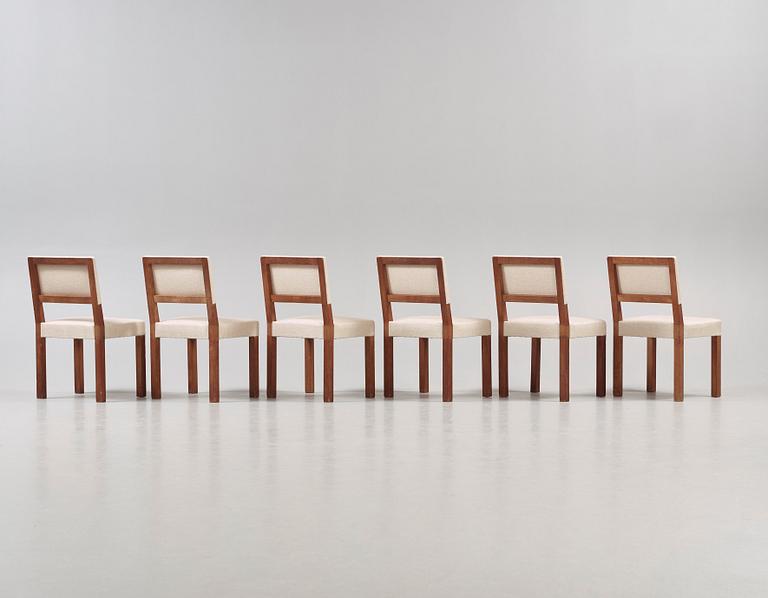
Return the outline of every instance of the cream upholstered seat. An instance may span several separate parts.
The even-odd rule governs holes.
[[[92,317],[82,317],[80,318],[68,318],[46,321],[41,323],[41,336],[47,338],[70,339],[95,339],[95,325]],[[105,338],[120,338],[141,336],[145,335],[145,324],[143,320],[104,317]]]
[[[510,337],[537,338],[560,338],[560,320],[558,316],[550,315],[546,316],[533,316],[509,318],[503,324],[503,335]],[[606,336],[606,324],[605,320],[581,317],[569,317],[569,338],[580,338],[602,336]]]
[[[559,358],[560,362],[559,391],[561,401],[569,401],[569,385],[570,339],[595,337],[597,346],[596,365],[596,396],[605,396],[606,322],[600,319],[570,316],[565,294],[562,257],[506,256],[493,256],[493,264],[499,332],[499,394],[503,397],[508,396],[508,337],[531,338],[531,372],[530,391],[540,392],[541,339],[559,339],[560,347]],[[508,317],[507,303],[549,303],[557,306],[557,315],[547,315]]]
[[[413,316],[393,320],[389,322],[389,334],[393,337],[428,338],[443,338],[443,322],[441,316]],[[490,335],[491,331],[490,319],[452,317],[453,331],[453,338],[463,338]]]
[[[272,334],[277,337],[322,339],[324,324],[322,317],[304,316],[272,321]],[[374,321],[365,319],[333,315],[333,339],[347,338],[366,337],[374,335]]]
[[[183,317],[157,321],[155,325],[155,337],[162,338],[207,339],[209,335],[209,326],[208,317]],[[257,337],[259,333],[259,322],[255,320],[224,318],[218,318],[219,338],[234,338]]]
[[[674,338],[674,321],[672,316],[653,315],[651,316],[641,316],[625,318],[619,322],[618,331],[620,336],[629,337],[637,337]],[[722,322],[718,319],[705,317],[683,316],[683,338],[701,338],[721,335]]]

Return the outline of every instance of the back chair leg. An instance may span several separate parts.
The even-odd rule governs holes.
[[[47,398],[46,344],[46,338],[38,336],[36,339],[36,395],[38,399],[43,399]]]
[[[677,335],[674,339],[674,401],[682,402],[684,398],[684,337],[681,335]]]
[[[541,338],[531,338],[531,362],[530,385],[530,393],[540,393],[541,361]]]
[[[721,336],[711,336],[711,397],[721,397]]]
[[[323,339],[323,399],[325,403],[333,402],[334,394],[333,382],[334,374],[334,339]]]
[[[623,393],[623,338],[617,334],[614,334],[613,339],[613,397],[621,397]]]
[[[393,398],[393,392],[393,337],[389,336],[383,336],[384,360],[384,394],[385,398]]]
[[[161,399],[161,346],[160,339],[150,336],[150,359],[151,381],[151,399]]]
[[[419,338],[419,392],[424,394],[429,392],[429,338]]]
[[[649,337],[647,340],[647,365],[646,388],[648,393],[656,392],[656,374],[657,352],[657,339],[653,337]]]
[[[601,397],[606,397],[606,335],[596,337],[596,396]]]
[[[560,402],[569,402],[569,357],[570,341],[569,337],[560,337],[559,342],[560,346],[559,365],[560,372],[559,389]]]
[[[364,338],[365,366],[365,398],[375,398],[375,340],[374,336],[369,336]]]
[[[454,399],[452,393],[453,387],[453,341],[452,337],[443,338],[442,355],[442,384],[443,402],[450,402]]]
[[[209,403],[218,403],[220,400],[219,375],[219,338],[209,338]]]
[[[257,336],[252,336],[248,338],[248,353],[249,375],[249,398],[259,398],[259,345]]]
[[[314,339],[310,338],[304,338],[304,362],[305,384],[305,393],[310,394],[314,393]]]
[[[135,336],[135,356],[136,378],[136,396],[140,398],[146,398],[146,342],[145,335]]]
[[[498,339],[498,350],[499,372],[499,396],[505,398],[509,396],[508,367],[508,338],[502,334],[499,334]]]
[[[106,367],[105,344],[105,338],[102,336],[96,338],[94,343],[95,351],[96,400],[98,402],[106,402]]]
[[[188,394],[193,395],[198,394],[198,368],[197,345],[197,339],[187,339],[187,358],[188,380]]]
[[[277,337],[269,335],[267,337],[267,398],[276,398],[277,368]]]
[[[74,390],[75,394],[84,394],[84,346],[83,339],[74,339],[73,342],[74,368]]]
[[[491,384],[491,378],[492,374],[491,369],[491,335],[481,336],[481,356],[482,378],[482,396],[485,398],[491,397],[492,393]]]

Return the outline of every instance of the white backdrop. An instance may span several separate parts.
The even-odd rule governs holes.
[[[3,346],[1,386],[34,390],[33,319],[25,257],[30,254],[93,255],[97,257],[106,315],[147,317],[139,257],[144,254],[211,255],[221,316],[264,316],[257,256],[266,253],[326,255],[336,314],[381,319],[374,258],[378,253],[445,255],[455,315],[494,317],[490,256],[494,253],[564,255],[571,314],[611,318],[605,260],[609,253],[678,255],[685,313],[724,318],[724,389],[766,383],[764,306],[768,172],[768,4],[756,1],[468,1],[135,1],[0,2],[0,172]],[[337,388],[362,388],[362,342],[347,341],[337,349]],[[49,389],[52,395],[71,393],[71,347],[62,341],[49,343]],[[245,342],[228,341],[222,350],[222,390],[247,388]],[[132,343],[115,340],[108,345],[108,387],[132,387]],[[462,341],[455,352],[457,390],[479,388],[479,342]],[[687,392],[704,395],[708,389],[708,342],[688,342]],[[294,391],[302,388],[300,341],[281,343],[280,386]],[[582,341],[573,347],[573,394],[591,392],[594,346]],[[396,345],[396,387],[416,390],[416,342]],[[171,392],[185,388],[183,343],[166,343],[164,383]],[[626,386],[642,387],[644,346],[640,340],[626,343]],[[528,345],[512,343],[512,389],[527,388]],[[555,346],[545,345],[542,390],[552,395],[557,385]],[[671,349],[660,346],[659,391],[671,391]],[[433,389],[439,390],[439,349],[435,345]],[[201,349],[201,390],[207,387]],[[379,387],[381,343],[376,343]]]

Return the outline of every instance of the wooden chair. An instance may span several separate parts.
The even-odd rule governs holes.
[[[657,338],[674,339],[674,401],[684,401],[684,339],[711,337],[711,397],[721,397],[721,319],[684,316],[680,301],[676,272],[676,259],[672,257],[646,257],[612,256],[607,258],[613,317],[613,396],[620,397],[623,393],[623,337],[645,337],[647,341],[647,361],[646,384],[647,392],[656,392],[656,354]],[[672,316],[655,315],[624,318],[622,312],[622,302],[670,304]]]
[[[208,257],[144,257],[143,262],[150,326],[151,394],[153,399],[161,399],[161,365],[160,338],[187,339],[188,381],[188,394],[198,394],[197,365],[197,343],[199,339],[208,340],[209,376],[209,402],[218,403],[220,398],[219,381],[219,340],[233,338],[248,338],[249,356],[249,397],[255,398],[259,396],[258,348],[259,325],[258,320],[219,318],[213,291]],[[201,304],[206,306],[207,315],[199,317],[184,317],[160,320],[158,306],[162,303],[189,304]]]
[[[559,389],[560,401],[569,401],[569,370],[570,340],[576,338],[596,337],[596,395],[604,398],[606,386],[606,324],[604,320],[570,316],[564,289],[562,258],[553,257],[494,256],[492,257],[498,319],[499,393],[501,397],[508,397],[508,337],[531,338],[531,368],[530,391],[537,394],[540,390],[541,339],[559,339]],[[557,304],[558,316],[533,316],[509,318],[507,312],[508,302]]]
[[[136,371],[136,393],[138,397],[146,397],[145,332],[145,322],[139,319],[104,318],[94,260],[90,257],[29,257],[28,261],[35,319],[36,343],[36,393],[38,400],[47,398],[46,341],[51,338],[74,340],[74,390],[76,394],[84,394],[84,339],[93,339],[95,352],[96,402],[106,402],[106,363],[105,340],[109,338],[124,338],[135,337]],[[45,320],[44,303],[77,304],[90,305],[93,314],[89,317],[68,318],[53,320]]]
[[[333,402],[334,346],[336,339],[364,337],[365,358],[365,398],[375,397],[374,324],[373,320],[335,316],[328,295],[324,257],[312,257],[262,256],[261,261],[262,275],[267,323],[267,398],[275,398],[277,390],[277,341],[279,337],[304,339],[305,357],[305,393],[314,393],[314,339],[323,339],[323,402]],[[305,316],[292,318],[276,319],[275,303],[319,304],[321,308],[321,316]]]
[[[481,337],[482,397],[491,397],[491,374],[490,321],[486,319],[453,317],[447,295],[442,257],[404,257],[378,256],[377,261],[384,327],[384,395],[389,398],[393,397],[393,342],[395,337],[419,338],[419,391],[426,394],[429,390],[429,366],[428,354],[430,337],[442,339],[442,390],[444,403],[452,401],[453,393],[453,338]],[[441,310],[441,316],[421,316],[393,319],[392,303],[439,303]]]

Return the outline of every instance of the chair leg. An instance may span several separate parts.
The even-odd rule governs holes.
[[[482,378],[482,396],[485,398],[491,397],[492,393],[491,384],[492,371],[491,373],[491,335],[481,336],[481,356]]]
[[[160,339],[150,336],[150,368],[151,398],[154,399],[161,399],[161,346]]]
[[[646,389],[648,393],[656,392],[656,375],[657,353],[657,339],[653,337],[649,337],[647,340],[647,364]]]
[[[531,338],[531,362],[530,385],[530,393],[540,393],[541,361],[541,338]]]
[[[429,338],[419,338],[419,392],[425,394],[429,392]]]
[[[140,398],[146,398],[146,342],[145,335],[135,336],[135,355],[136,377],[136,396]]]
[[[365,398],[375,398],[375,340],[374,336],[369,336],[364,338],[365,366]]]
[[[385,398],[393,398],[393,337],[389,336],[383,336],[384,360],[384,394]]]
[[[613,339],[613,397],[621,397],[623,393],[623,337],[616,334],[614,334]]]
[[[277,337],[269,335],[267,337],[267,398],[276,398],[277,368]]]
[[[314,393],[314,339],[310,338],[304,338],[304,362],[305,384],[305,393],[310,394]]]
[[[570,372],[569,363],[569,357],[570,341],[569,337],[560,337],[559,342],[560,346],[559,357],[560,378],[559,383],[559,394],[561,402],[569,402],[569,377]]]
[[[198,394],[198,368],[197,345],[197,339],[187,339],[187,358],[188,380],[188,394],[193,395]]]
[[[74,368],[74,390],[75,394],[84,394],[84,346],[83,339],[74,339],[73,342]]]
[[[248,353],[249,387],[249,398],[259,398],[259,345],[257,336],[252,336],[248,338]]]
[[[606,335],[596,337],[596,397],[606,397]]]
[[[684,338],[681,334],[674,338],[674,401],[681,402],[684,398]]]
[[[509,394],[509,385],[508,378],[509,374],[508,357],[508,338],[502,334],[499,334],[498,339],[498,351],[499,373],[499,380],[498,384],[499,390],[499,397],[507,398]]]
[[[218,403],[220,400],[219,375],[220,371],[219,364],[219,338],[209,338],[209,403]]]
[[[443,338],[442,351],[442,386],[443,402],[450,402],[454,399],[452,393],[453,387],[453,340],[451,336],[447,338]]]
[[[334,339],[323,339],[323,399],[325,403],[333,402],[334,396],[333,380],[334,376]]]
[[[711,336],[711,396],[716,398],[721,396],[721,336]]]
[[[106,402],[106,368],[105,345],[105,340],[103,336],[100,338],[96,338],[94,344],[95,352],[96,398],[96,402]]]
[[[46,355],[46,338],[39,336],[36,339],[36,395],[38,399],[43,399],[47,398],[47,378]]]

